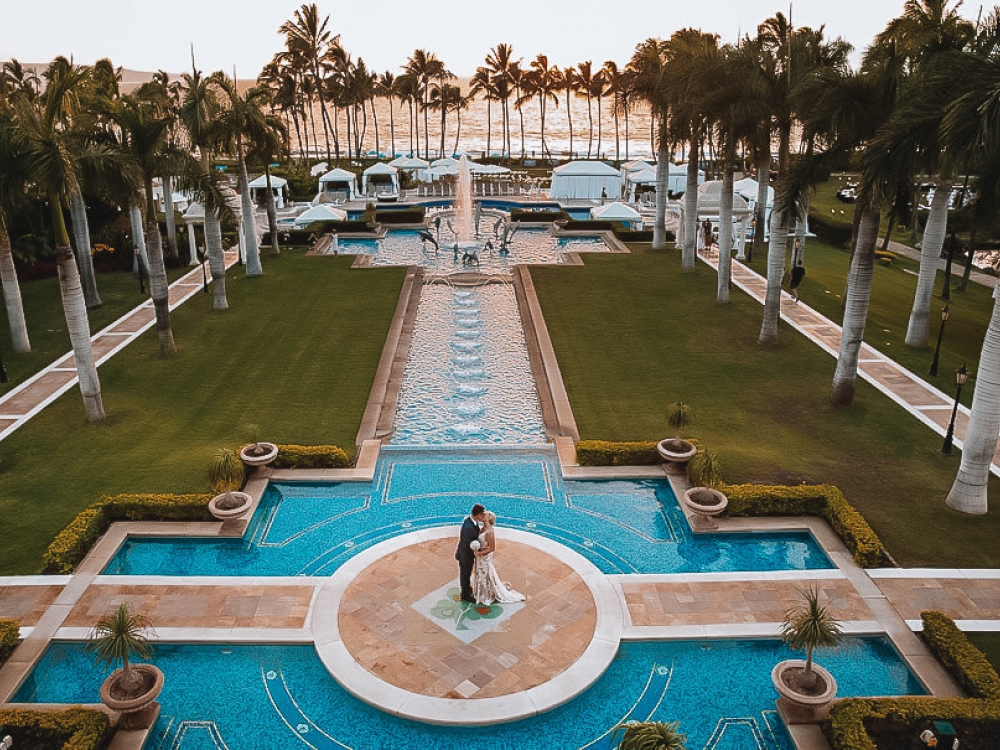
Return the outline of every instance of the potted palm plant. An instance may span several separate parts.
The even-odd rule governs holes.
[[[250,466],[266,465],[274,461],[278,453],[278,447],[275,443],[260,441],[260,428],[255,424],[246,426],[246,436],[247,444],[242,447],[239,453],[239,458],[246,464]]]
[[[234,487],[241,487],[244,477],[244,465],[232,448],[218,448],[209,467],[209,473],[213,488],[218,493],[209,503],[209,510],[214,517],[220,520],[228,520],[242,517],[249,511],[252,501],[250,494],[240,491],[234,491]]]
[[[618,750],[684,750],[686,746],[686,735],[678,732],[679,722],[651,722],[630,722],[618,725],[615,729],[616,735],[621,731],[621,735],[617,745]]]
[[[723,484],[721,463],[717,455],[706,450],[701,450],[690,461],[687,468],[689,482],[692,486],[683,493],[683,503],[692,513],[692,525],[703,530],[710,530],[718,528],[714,518],[723,512],[728,504],[728,497],[719,489]]]
[[[819,592],[815,587],[800,592],[803,604],[788,611],[782,624],[781,633],[782,640],[794,649],[805,649],[807,660],[784,660],[772,669],[772,681],[780,696],[778,706],[789,723],[816,723],[826,718],[830,704],[836,695],[837,683],[827,670],[813,663],[813,651],[817,648],[835,646],[841,633],[840,625],[830,614],[827,607],[819,604]]]
[[[127,603],[121,602],[113,614],[102,617],[88,636],[87,649],[96,653],[96,659],[99,664],[111,666],[121,663],[121,667],[106,678],[100,689],[101,701],[109,708],[123,714],[122,721],[130,728],[147,728],[155,719],[155,710],[146,711],[153,708],[163,686],[164,678],[162,671],[152,664],[132,662],[136,658],[150,659],[153,653],[147,634],[151,625],[144,615],[132,611]]]
[[[674,432],[674,437],[662,440],[658,443],[657,448],[659,454],[667,464],[668,468],[680,469],[686,466],[688,462],[697,452],[696,446],[689,441],[680,438],[680,430],[690,423],[690,406],[679,401],[668,405],[666,411],[666,421],[668,425]]]

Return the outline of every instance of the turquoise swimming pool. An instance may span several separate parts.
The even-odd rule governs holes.
[[[194,575],[328,575],[358,552],[380,542],[420,528],[458,524],[474,503],[481,502],[497,513],[501,525],[548,537],[582,554],[605,573],[645,573],[821,569],[835,567],[809,533],[765,533],[692,535],[667,480],[563,481],[552,447],[489,449],[399,449],[383,447],[374,483],[348,482],[317,484],[271,483],[243,539],[129,538],[105,568],[104,574],[189,576]]]
[[[522,750],[611,749],[611,730],[624,719],[678,721],[692,748],[719,750],[792,750],[792,744],[773,708],[777,695],[770,683],[770,667],[793,654],[775,640],[727,641],[625,642],[606,673],[585,693],[564,706],[532,718],[504,725],[456,728],[419,724],[380,712],[352,697],[329,675],[310,646],[158,645],[154,662],[165,672],[162,712],[146,750],[337,748],[344,750],[407,748],[471,750],[478,748],[518,748]],[[844,638],[838,648],[822,652],[817,659],[838,679],[840,696],[911,695],[925,692],[887,639],[877,638]],[[19,702],[96,702],[104,674],[79,642],[54,642],[14,698]]]

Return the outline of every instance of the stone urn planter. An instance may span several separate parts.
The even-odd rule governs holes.
[[[657,445],[657,451],[666,464],[667,469],[679,474],[697,452],[697,447],[691,442],[679,438],[663,439]]]
[[[250,466],[257,466],[269,464],[275,460],[278,454],[278,445],[268,442],[255,442],[245,446],[240,450],[239,457],[246,464]]]
[[[208,506],[210,512],[214,518],[225,521],[240,518],[249,512],[252,502],[252,497],[247,493],[240,491],[227,491],[213,497]]]
[[[708,487],[694,487],[684,491],[683,500],[685,506],[692,511],[692,525],[704,529],[717,529],[718,526],[714,518],[723,512],[728,504],[728,497],[719,490]]]
[[[815,687],[807,691],[799,684],[798,679],[805,671],[806,661],[794,659],[780,662],[772,670],[771,679],[780,696],[778,706],[787,723],[818,723],[828,718],[830,706],[836,695],[837,683],[833,676],[824,668],[813,663],[812,670],[817,679]]]
[[[138,675],[141,681],[135,686],[125,687],[123,680],[124,670],[118,669],[106,678],[100,687],[100,698],[103,704],[112,710],[123,714],[122,722],[129,724],[132,728],[142,728],[146,722],[142,720],[141,713],[154,706],[164,684],[164,676],[161,670],[152,664],[139,663],[130,665],[130,671]],[[150,713],[150,719],[155,718],[155,713]]]

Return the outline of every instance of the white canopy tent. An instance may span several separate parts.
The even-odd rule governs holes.
[[[657,181],[657,175],[654,167],[646,167],[627,172],[624,185],[624,193],[626,198],[631,201],[635,201],[636,188],[641,185],[655,185]]]
[[[627,223],[630,228],[634,228],[637,224],[641,224],[642,218],[639,212],[623,203],[617,201],[601,206],[595,207],[590,210],[591,219],[598,220],[621,222]]]
[[[267,175],[261,175],[248,183],[251,199],[256,205],[264,205],[267,186]],[[285,204],[285,189],[287,185],[287,180],[282,177],[271,175],[270,180],[276,208],[284,208]]]
[[[708,181],[699,186],[697,206],[697,220],[699,224],[706,219],[710,221],[714,231],[717,231],[720,219],[720,209],[722,186],[722,181]],[[734,195],[732,212],[733,234],[733,249],[737,249],[737,258],[741,260],[745,259],[745,240],[751,211],[746,201],[738,195]],[[682,219],[679,225],[680,231],[677,239],[678,247],[683,241],[683,203],[681,201]]]
[[[553,169],[551,185],[549,192],[551,199],[598,199],[604,197],[617,198],[621,192],[622,185],[620,172],[603,162],[590,160],[580,160],[571,162]]]
[[[675,195],[686,192],[687,176],[687,163],[677,165],[671,164],[670,167],[668,181],[668,191]],[[705,175],[704,170],[699,169],[697,173],[699,186],[705,182]]]
[[[365,195],[375,195],[377,190],[380,193],[399,193],[399,185],[398,168],[379,162],[364,170],[362,175],[361,192]]]
[[[357,177],[355,173],[340,168],[336,168],[322,175],[319,180],[319,191],[313,203],[334,202],[334,197],[338,194],[342,194],[345,201],[350,201],[356,199],[357,187]]]
[[[734,193],[744,199],[749,205],[751,211],[755,213],[759,186],[758,182],[748,177],[734,183]],[[774,200],[775,192],[773,187],[768,186],[767,191],[767,197],[765,206],[764,225],[765,233],[769,230],[770,215]]]
[[[295,229],[302,229],[314,222],[319,221],[341,221],[346,220],[348,215],[346,211],[332,206],[328,204],[320,204],[310,208],[301,214],[295,217],[294,224]]]

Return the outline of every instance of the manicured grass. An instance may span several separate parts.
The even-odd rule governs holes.
[[[992,632],[970,632],[966,634],[970,641],[985,654],[996,670],[1000,673],[1000,633]]]
[[[821,217],[830,224],[850,228],[853,222],[854,204],[844,202],[836,197],[837,191],[851,183],[857,183],[858,175],[843,175],[836,173],[825,182],[815,185],[814,190],[810,195],[810,213]],[[890,239],[905,244],[912,244],[909,225],[902,226],[898,222]],[[883,211],[879,234],[879,248],[886,229],[887,212]],[[918,238],[926,219],[926,212],[920,212],[919,219]]]
[[[776,347],[757,344],[763,308],[735,289],[729,306],[715,304],[716,273],[700,262],[695,272],[682,275],[677,251],[627,255],[587,255],[583,267],[531,269],[583,439],[647,440],[665,437],[664,405],[679,400],[690,403],[694,422],[687,432],[720,456],[730,482],[831,483],[837,485],[875,528],[899,563],[910,566],[996,567],[1000,562],[1000,512],[976,518],[949,510],[943,502],[958,468],[959,457],[940,455],[941,438],[861,380],[853,407],[842,409],[831,408],[828,400],[835,360],[784,324]],[[1000,481],[991,479],[991,491],[1000,490]]]
[[[337,443],[353,454],[355,438],[406,269],[349,270],[353,257],[305,257],[302,252],[284,250],[280,257],[264,256],[265,276],[248,280],[239,266],[227,273],[228,312],[212,311],[212,295],[198,295],[171,314],[178,350],[176,357],[159,359],[155,332],[151,331],[99,368],[108,420],[102,425],[87,425],[78,389],[70,392],[0,444],[0,528],[5,529],[0,574],[37,573],[45,547],[78,511],[104,494],[127,491],[183,492],[207,490],[207,465],[216,448],[239,442],[244,424],[257,423],[265,440],[311,444]]]
[[[905,338],[917,280],[918,262],[898,255],[891,266],[876,264],[865,336],[867,342],[950,396],[955,390],[955,372],[964,362],[972,375],[962,394],[962,402],[970,406],[983,342],[993,308],[992,289],[971,281],[965,292],[959,293],[952,289],[949,305],[951,314],[944,330],[937,377],[930,377],[929,371],[940,326],[940,312],[946,303],[940,299],[944,276],[943,272],[937,273],[932,302],[928,344],[922,347],[906,346]],[[840,326],[843,320],[843,305],[850,260],[849,252],[828,245],[817,239],[809,238],[805,252],[806,277],[800,288],[800,299]],[[758,257],[749,265],[760,274],[766,275],[766,258]]]
[[[23,354],[13,353],[9,326],[4,309],[0,336],[0,351],[9,379],[8,383],[0,385],[0,397],[71,350],[57,279],[53,277],[22,282],[20,286],[31,351]],[[148,294],[140,293],[138,281],[128,272],[117,271],[97,273],[98,292],[104,305],[89,312],[91,334],[96,333],[148,299]],[[188,272],[188,268],[168,269],[168,280],[171,282]]]

